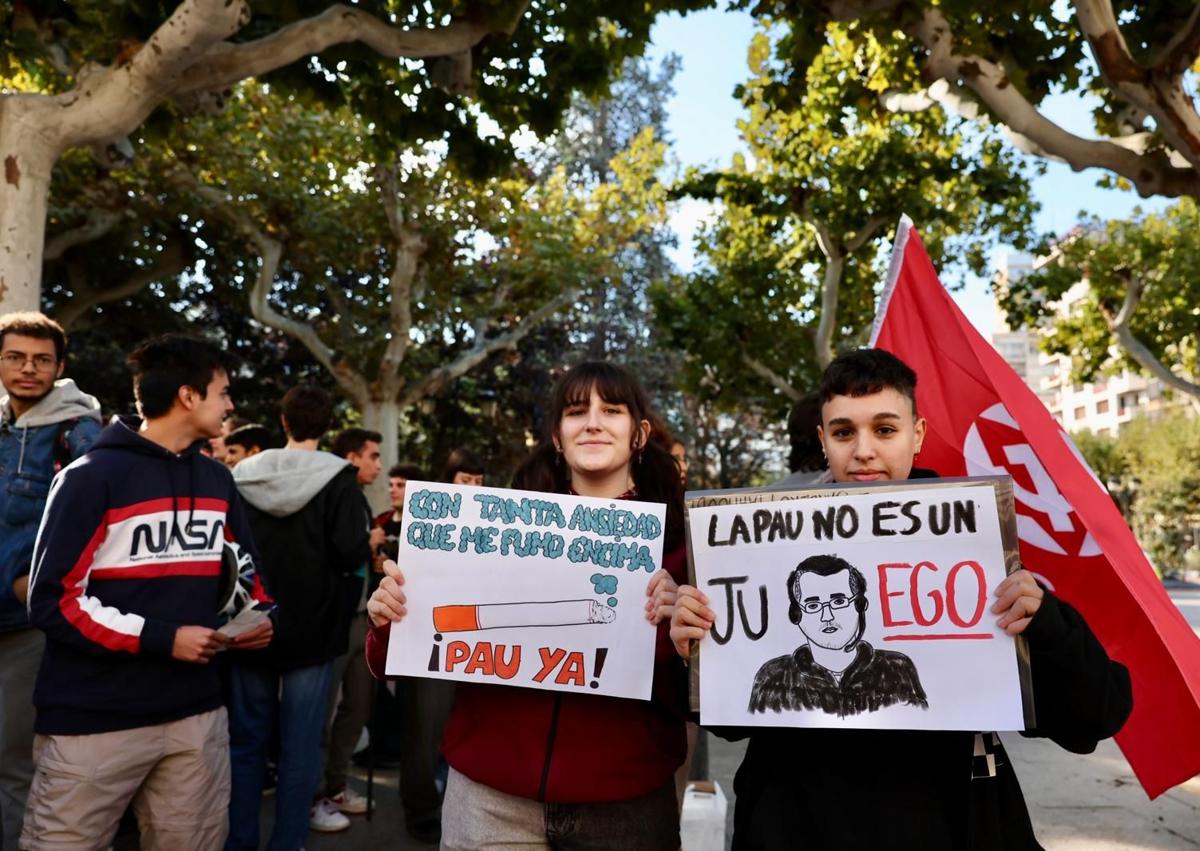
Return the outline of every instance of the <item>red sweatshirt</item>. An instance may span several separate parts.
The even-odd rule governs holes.
[[[631,799],[659,788],[668,781],[686,757],[686,672],[669,638],[669,623],[663,622],[657,628],[653,687],[650,701],[461,682],[457,683],[455,702],[444,732],[441,750],[450,765],[473,780],[512,795],[554,803],[596,803]],[[390,629],[388,625],[370,629],[365,647],[369,666],[376,678],[383,675]],[[686,582],[686,551],[682,545],[664,556],[664,566],[678,583]]]

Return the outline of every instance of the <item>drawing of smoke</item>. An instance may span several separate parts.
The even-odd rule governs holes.
[[[618,586],[618,580],[616,575],[596,573],[590,577],[594,590],[595,594],[615,594]],[[607,601],[608,605],[615,607],[618,601],[616,597],[610,596]]]
[[[615,609],[594,600],[578,599],[578,600],[467,605],[457,604],[433,607],[433,618],[435,630],[440,633],[519,627],[544,627],[612,623],[617,615]]]

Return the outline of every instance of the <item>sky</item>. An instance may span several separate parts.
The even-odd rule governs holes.
[[[648,56],[656,62],[673,52],[681,57],[682,67],[674,82],[676,93],[669,105],[668,134],[680,166],[726,166],[736,151],[744,150],[735,124],[744,112],[732,95],[734,87],[749,76],[745,55],[755,28],[751,17],[744,13],[709,10],[685,16],[674,14],[661,17],[654,27]],[[1102,171],[1074,172],[1065,164],[1049,163],[1046,174],[1034,182],[1033,191],[1042,208],[1034,222],[1039,231],[1060,234],[1072,228],[1082,213],[1108,218],[1126,218],[1137,208],[1159,211],[1169,203],[1163,199],[1142,199],[1133,192],[1102,189],[1095,185]],[[708,204],[686,200],[677,206],[671,220],[680,242],[673,258],[684,271],[695,263],[691,243],[696,226],[711,212]],[[994,328],[994,310],[986,279],[973,279],[954,295],[959,306],[987,338]],[[1090,138],[1094,135],[1088,104],[1072,96],[1059,95],[1048,99],[1042,110],[1064,128]],[[993,263],[1000,264],[1004,249],[993,252]]]

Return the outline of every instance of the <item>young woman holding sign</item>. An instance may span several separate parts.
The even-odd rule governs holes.
[[[450,768],[442,814],[442,849],[469,849],[490,847],[619,849],[623,851],[675,851],[679,846],[679,822],[674,773],[686,755],[684,667],[672,647],[667,628],[678,583],[686,577],[680,476],[673,457],[649,440],[651,411],[645,392],[630,373],[614,365],[591,362],[572,368],[556,385],[549,403],[547,437],[516,472],[512,487],[526,490],[666,504],[663,567],[648,580],[646,618],[657,627],[652,698],[645,701],[460,682],[441,747]],[[389,561],[387,575],[367,605],[372,626],[367,645],[368,661],[377,678],[383,674],[390,623],[406,616],[403,573]]]

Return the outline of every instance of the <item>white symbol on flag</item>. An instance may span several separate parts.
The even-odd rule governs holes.
[[[1015,499],[1029,509],[1044,516],[1053,532],[1068,533],[1076,530],[1076,517],[1072,506],[1059,491],[1048,473],[1028,443],[1016,443],[1003,446],[1004,462],[996,465],[977,427],[973,422],[966,436],[963,449],[968,475],[1011,475],[1015,467],[1024,467],[1033,486],[1032,492],[1014,479],[1013,486]],[[1068,555],[1067,551],[1036,516],[1017,513],[1018,536],[1023,542],[1057,555]],[[997,403],[980,414],[978,418],[1005,425],[1020,433],[1020,427],[1002,403]],[[1101,551],[1091,532],[1086,532],[1076,555],[1083,557],[1098,556]],[[1072,451],[1099,486],[1099,482],[1067,435],[1062,433]]]

